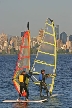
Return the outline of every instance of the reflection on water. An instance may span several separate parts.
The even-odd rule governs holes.
[[[22,103],[14,103],[12,106],[12,108],[28,108],[28,103],[26,102]]]

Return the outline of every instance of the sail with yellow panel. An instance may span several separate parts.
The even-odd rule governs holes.
[[[50,93],[52,93],[54,86],[54,81],[56,74],[56,39],[55,32],[54,21],[49,18],[48,18],[45,23],[45,28],[43,38],[42,38],[40,46],[39,46],[36,58],[35,58],[33,66],[31,70],[33,73],[32,77],[34,80],[34,84],[39,85],[40,85],[40,82],[38,80],[38,76],[41,72],[42,69],[45,69],[45,73],[50,75],[50,77],[46,79],[47,86]]]

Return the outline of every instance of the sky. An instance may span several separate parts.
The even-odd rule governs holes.
[[[72,34],[72,0],[0,0],[0,35],[2,32],[8,34],[15,36],[18,35],[16,36],[21,36],[21,31],[23,31],[27,30],[26,25],[29,20],[30,24],[31,37],[34,37],[38,35],[39,29],[44,28],[45,24],[44,24],[46,19],[49,18],[53,19],[55,24],[55,25],[59,25],[60,29],[59,27],[60,33],[64,31],[68,34],[66,35],[68,35]]]

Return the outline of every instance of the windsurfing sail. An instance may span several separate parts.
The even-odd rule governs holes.
[[[16,65],[16,66],[13,77],[13,82],[15,87],[19,94],[20,92],[20,87],[19,78],[18,80],[19,76],[24,69],[26,72],[29,72],[30,68],[30,31],[28,30],[29,31],[25,31],[23,36],[22,37],[22,41],[20,47],[20,51],[18,55],[18,59]],[[28,21],[27,28],[29,26],[29,22]]]
[[[34,75],[31,76],[34,78],[35,82],[33,83],[37,84],[41,84],[40,83],[38,80],[38,75],[36,74],[40,74],[42,69],[45,69],[45,73],[50,75],[50,77],[46,79],[46,84],[47,82],[49,92],[52,93],[54,85],[54,81],[56,74],[56,42],[55,29],[53,20],[52,20],[49,18],[48,18],[45,23],[45,26],[44,35],[42,39],[41,44],[39,47],[36,58],[34,61],[33,67],[32,67],[31,71],[32,71]]]

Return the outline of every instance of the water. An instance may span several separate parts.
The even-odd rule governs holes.
[[[18,94],[15,89],[14,87],[11,79],[13,75],[13,71],[15,67],[16,59],[17,61],[17,56],[13,55],[8,55],[0,56],[0,108],[72,108],[72,55],[66,55],[60,54],[62,55],[58,55],[57,64],[57,75],[55,79],[55,84],[53,92],[55,94],[62,94],[64,95],[59,95],[55,97],[51,98],[48,99],[48,102],[42,103],[28,103],[27,105],[24,103],[19,104],[15,103],[2,103],[2,100],[10,99],[14,100],[12,99],[17,99],[18,95]],[[39,94],[39,88],[36,87],[38,86],[35,86],[31,81],[30,83],[29,89],[30,93],[30,97],[28,97],[32,100],[36,100],[40,99]],[[33,63],[34,56],[32,56],[31,59],[31,63]]]

